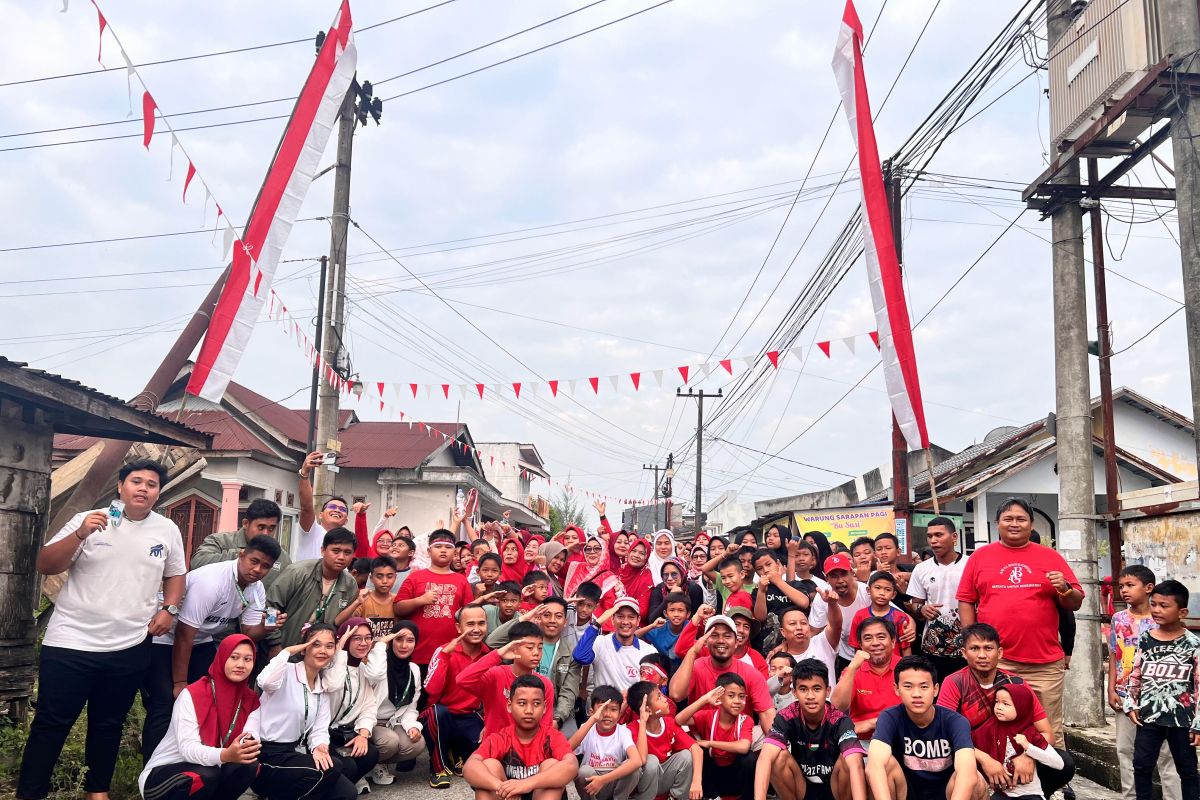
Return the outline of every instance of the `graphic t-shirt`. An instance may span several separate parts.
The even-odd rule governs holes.
[[[900,702],[895,686],[894,669],[900,658],[899,652],[894,654],[884,673],[877,673],[868,662],[861,664],[854,677],[852,687],[853,693],[849,710],[850,717],[856,723],[879,717],[882,711],[897,706]]]
[[[557,729],[539,726],[529,742],[522,741],[513,724],[484,738],[475,753],[484,759],[494,759],[500,762],[508,779],[523,780],[538,774],[543,761],[550,759],[561,760],[572,752],[565,736]]]
[[[809,783],[828,785],[837,759],[853,754],[866,755],[848,715],[826,702],[824,717],[816,728],[810,728],[804,719],[801,705],[797,701],[778,713],[765,740],[785,750],[789,750]]]
[[[934,718],[928,726],[923,728],[914,723],[901,705],[884,711],[879,717],[873,740],[886,743],[891,747],[893,756],[900,765],[910,788],[910,794],[919,797],[940,796],[953,774],[955,752],[962,750],[975,751],[969,725],[962,715],[940,706],[934,706]]]
[[[359,609],[359,614],[367,619],[371,626],[374,637],[381,638],[390,634],[394,627],[394,602],[391,596],[379,601],[372,592],[363,602]]]
[[[418,664],[428,664],[435,650],[443,646],[458,635],[453,615],[462,607],[473,601],[473,593],[465,577],[458,573],[436,573],[426,568],[411,573],[396,595],[396,602],[420,597],[430,590],[436,592],[437,598],[431,603],[414,610],[406,617],[417,625],[420,633],[412,661]]]
[[[1045,575],[1057,570],[1076,591],[1083,591],[1072,570],[1060,554],[1049,548],[1032,542],[1020,548],[1011,548],[999,541],[976,550],[967,561],[957,595],[957,600],[978,604],[977,621],[991,624],[999,632],[1006,659],[1033,664],[1051,663],[1064,657],[1058,633],[1059,623],[1057,592]]]
[[[1116,677],[1113,688],[1118,697],[1123,698],[1127,696],[1127,684],[1137,650],[1139,640],[1142,634],[1158,627],[1151,617],[1135,617],[1127,608],[1112,615],[1109,642],[1110,654],[1115,665]]]
[[[717,742],[737,742],[741,740],[751,741],[754,724],[750,717],[744,714],[739,714],[731,725],[723,726],[720,720],[720,709],[712,707],[700,709],[695,713],[689,726],[694,737]],[[720,766],[729,766],[733,764],[736,757],[734,753],[715,747],[709,751],[714,762]]]
[[[852,618],[850,626],[850,635],[848,641],[851,648],[855,650],[860,649],[860,643],[857,633],[859,625],[870,616],[874,616],[873,608],[869,606],[857,611]],[[897,633],[897,641],[901,638],[906,631],[908,623],[908,615],[893,607],[889,607],[887,611],[881,618],[887,619],[891,621]]]
[[[677,724],[672,716],[665,716],[660,718],[662,730],[655,734],[653,719],[648,724],[646,733],[647,743],[647,753],[659,759],[660,763],[665,761],[676,752],[689,749],[696,741]],[[629,728],[632,738],[636,741],[640,728],[640,720],[636,719],[629,724]]]
[[[628,748],[636,746],[628,727],[619,724],[608,734],[601,733],[596,725],[590,729],[575,751],[581,766],[591,767],[599,772],[611,771],[628,759]]]
[[[778,644],[780,640],[779,630],[780,626],[778,615],[784,609],[795,605],[789,597],[780,589],[773,584],[768,584],[765,588],[761,586],[754,589],[751,593],[752,604],[757,603],[759,592],[766,592],[765,600],[767,617],[761,626],[759,632],[752,638],[752,646],[761,652],[767,652]],[[811,598],[812,593],[808,591],[809,587],[797,580],[787,582],[790,587],[806,594]]]
[[[937,701],[938,705],[959,713],[966,717],[973,731],[993,715],[996,691],[1006,685],[1025,682],[1019,677],[998,669],[992,683],[984,687],[972,671],[967,667],[942,680]],[[1046,713],[1038,697],[1034,694],[1033,715],[1035,722],[1046,718]]]
[[[955,561],[949,564],[941,564],[935,559],[929,559],[916,565],[911,575],[908,590],[909,597],[939,606],[938,617],[926,621],[921,640],[921,651],[928,655],[951,657],[960,656],[962,647],[961,624],[958,609],[957,593],[968,559],[967,555],[959,555]]]
[[[1197,698],[1200,693],[1200,638],[1188,631],[1168,642],[1155,638],[1149,630],[1140,637],[1137,652],[1127,685],[1128,694],[1124,701],[1125,712],[1135,709],[1142,724],[1187,729],[1200,733],[1200,717]]]

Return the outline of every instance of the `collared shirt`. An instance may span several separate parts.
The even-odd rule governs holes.
[[[595,686],[607,685],[612,686],[623,692],[639,680],[639,662],[643,656],[641,640],[634,636],[632,643],[624,646],[618,641],[615,633],[599,636],[599,626],[592,624],[584,632],[575,648],[572,658],[584,665],[593,665],[591,674],[595,676]]]
[[[262,741],[279,743],[298,742],[297,749],[303,753],[305,742],[309,751],[321,745],[328,745],[331,710],[323,675],[318,675],[312,690],[308,685],[304,663],[289,663],[290,654],[283,649],[267,665],[260,674],[257,683],[262,692],[260,708],[256,710],[257,718],[248,720],[245,729],[253,733]],[[258,725],[255,729],[250,726],[252,721]]]

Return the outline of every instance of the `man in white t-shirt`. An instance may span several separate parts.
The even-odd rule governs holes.
[[[957,593],[968,557],[958,552],[958,534],[951,519],[937,516],[927,524],[928,543],[935,556],[917,564],[910,579],[908,593],[913,602],[914,611],[926,619],[920,647],[921,651],[935,665],[939,676],[947,676],[967,667],[962,652],[962,638]]]
[[[82,789],[90,800],[107,799],[124,724],[148,664],[152,637],[167,632],[182,600],[186,572],[182,539],[175,523],[153,511],[167,473],[159,463],[142,459],[125,464],[118,473],[117,492],[124,510],[103,509],[77,514],[39,550],[36,566],[41,575],[69,574],[59,595],[40,650],[38,703],[24,752],[15,796],[23,800],[43,800],[50,792],[51,775],[69,732],[80,714],[87,708],[86,775]]]
[[[279,626],[279,621],[269,628],[265,623],[266,597],[264,578],[270,574],[282,549],[273,536],[259,535],[248,541],[236,560],[219,562],[196,568],[187,574],[185,597],[173,629],[153,639],[151,661],[142,687],[142,700],[146,712],[142,738],[143,759],[147,762],[169,727],[175,698],[191,683],[205,676],[216,653],[217,637],[227,631],[231,623],[237,623],[242,633],[257,641]]]
[[[306,457],[299,470],[298,496],[300,509],[299,520],[299,529],[294,536],[291,546],[291,557],[294,562],[311,559],[319,559],[325,534],[330,531],[347,525],[349,506],[345,499],[339,496],[332,496],[323,502],[319,516],[316,512],[313,488],[311,480],[312,470],[321,465],[324,457],[320,451],[314,451]]]

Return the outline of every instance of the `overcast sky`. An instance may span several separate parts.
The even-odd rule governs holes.
[[[543,381],[537,399],[406,399],[392,406],[426,421],[466,420],[476,441],[534,441],[555,477],[612,497],[650,496],[644,464],[684,451],[695,424],[694,402],[676,400],[674,366],[714,359],[754,354],[801,289],[858,200],[854,172],[817,219],[853,150],[840,114],[766,268],[750,290],[838,102],[830,63],[842,2],[676,0],[646,13],[528,57],[385,103],[383,124],[360,129],[355,141],[351,217],[488,335],[478,334],[359,233],[351,231],[348,340],[355,368],[366,381],[463,384]],[[220,270],[220,254],[206,233],[3,253],[0,352],[124,398],[136,394]],[[202,192],[180,205],[183,166],[177,156],[170,184],[165,136],[144,151],[139,137],[17,150],[13,148],[140,132],[140,111],[126,123],[27,136],[18,133],[122,121],[129,110],[124,72],[0,86],[5,106],[0,171],[10,248],[199,230]],[[1002,425],[1024,424],[1054,409],[1048,226],[1029,212],[915,332],[931,438],[957,451]],[[705,444],[705,503],[732,489],[745,501],[820,489],[889,460],[889,410],[878,371],[812,426],[879,359],[862,337],[854,353],[835,342],[830,354],[784,360],[768,389],[721,437],[772,454],[807,429],[782,455],[833,473],[768,458],[716,441]],[[388,79],[581,7],[585,2],[461,0],[358,35],[359,74],[392,98],[649,7],[654,0],[610,0],[474,54],[384,83]],[[947,0],[889,0],[865,63],[877,107],[936,4],[931,23],[877,122],[881,153],[893,152],[1022,4]],[[334,0],[275,3],[101,1],[101,7],[135,63],[306,38],[331,24]],[[912,317],[918,320],[1019,212],[1019,194],[926,184],[906,202],[905,269]],[[302,43],[146,68],[141,73],[166,114],[292,97],[312,64],[312,45]],[[1042,73],[1019,86],[951,138],[929,169],[1019,188],[1043,168],[1048,114]],[[1126,348],[1179,306],[1182,294],[1173,214],[1139,225],[1110,220],[1109,290],[1116,349]],[[96,16],[90,2],[3,2],[10,37],[0,56],[0,83],[96,69]],[[230,217],[244,222],[284,125],[276,120],[180,132],[180,138]],[[1129,386],[1190,416],[1182,313],[1114,361],[1114,384]],[[308,365],[289,339],[264,322],[235,378],[259,393],[297,407],[307,405]],[[311,315],[316,293],[315,260],[328,249],[328,223],[308,220],[294,227],[275,286],[290,307]],[[858,263],[803,333],[800,344],[866,333],[875,327],[862,262]],[[174,118],[178,128],[287,114],[290,101]],[[358,2],[352,6],[356,27],[366,27],[433,2]],[[300,217],[324,216],[331,206],[332,175],[313,185]],[[660,389],[648,373],[637,393],[626,378],[614,393],[606,375],[671,370]],[[543,379],[582,379],[576,396],[550,399]],[[1031,71],[1020,62],[984,96],[987,103]],[[676,497],[692,497],[694,473],[690,454],[675,482]],[[861,0],[860,15],[869,27],[884,0]],[[112,38],[105,37],[105,65],[121,65]],[[724,383],[717,372],[697,384],[713,392]],[[1113,204],[1114,218],[1129,219],[1130,207]],[[599,396],[585,383],[588,376],[601,376]],[[1159,185],[1147,166],[1139,180]],[[382,417],[366,403],[360,416]]]

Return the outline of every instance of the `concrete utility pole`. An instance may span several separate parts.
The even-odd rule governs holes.
[[[1079,624],[1071,669],[1066,671],[1064,697],[1065,720],[1068,725],[1094,727],[1104,724],[1104,704],[1103,669],[1100,663],[1099,584],[1097,576],[1097,528],[1094,519],[1095,509],[1089,377],[1085,262],[1081,209],[1077,202],[1063,204],[1052,214],[1054,334],[1055,361],[1057,466],[1060,484],[1057,548],[1071,565],[1085,592],[1084,605],[1076,615]],[[1049,0],[1047,27],[1051,50],[1073,21],[1071,0]],[[1055,178],[1056,183],[1080,184],[1080,166],[1076,159]]]
[[[657,531],[657,519],[659,491],[659,471],[661,468],[657,465],[643,465],[642,469],[653,471],[654,476],[653,491],[652,520],[652,527]]]
[[[1197,227],[1200,210],[1200,165],[1197,161],[1195,137],[1200,136],[1200,106],[1193,105],[1191,96],[1185,90],[1175,97],[1175,106],[1171,116],[1171,126],[1185,305],[1185,319],[1194,419],[1200,419],[1200,254]],[[1200,70],[1200,59],[1195,52],[1200,46],[1200,21],[1195,0],[1161,0],[1159,7],[1161,18],[1160,29],[1165,51],[1178,60],[1172,66],[1177,72],[1194,73]],[[1200,427],[1195,431],[1197,460],[1200,464]]]
[[[908,460],[908,443],[893,412],[891,416],[892,432],[892,466],[893,502],[894,514],[898,527],[901,520],[907,525],[910,515],[910,488]],[[902,224],[902,188],[899,168],[888,160],[883,166],[885,184],[890,210],[897,260],[903,274]],[[906,526],[903,546],[906,551],[911,549],[911,532]]]
[[[677,396],[697,399],[696,458],[695,504],[695,522],[694,527],[697,533],[703,529],[702,510],[702,448],[704,417],[704,398],[721,398],[724,390],[720,389],[714,394],[706,394],[703,389],[698,392],[690,388],[686,394],[681,389],[677,390]]]

